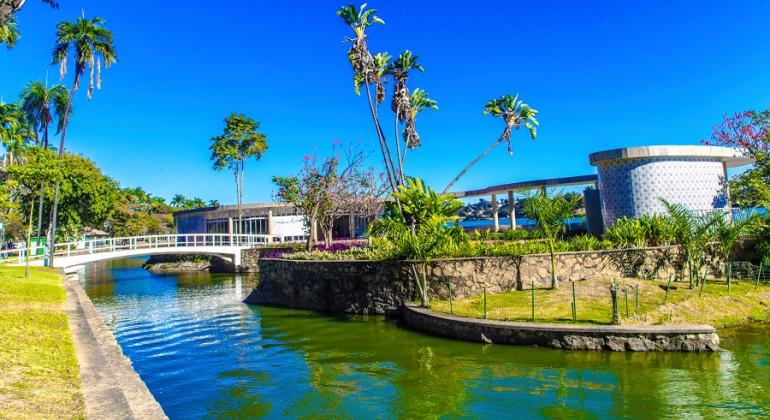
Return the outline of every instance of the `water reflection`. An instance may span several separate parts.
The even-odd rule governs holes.
[[[722,341],[726,350],[717,354],[573,352],[523,347],[484,345],[433,338],[402,329],[393,321],[377,317],[328,316],[306,311],[246,306],[241,301],[255,279],[230,275],[155,275],[140,269],[141,261],[132,260],[88,268],[87,291],[145,382],[171,418],[210,417],[471,417],[633,417],[734,417],[768,414],[770,383],[770,337],[763,326],[727,333]]]

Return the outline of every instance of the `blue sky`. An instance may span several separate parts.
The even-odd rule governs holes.
[[[371,50],[395,54],[409,48],[419,55],[426,71],[410,78],[411,87],[423,87],[439,102],[440,111],[421,114],[417,124],[425,145],[409,157],[408,170],[440,190],[457,171],[498,136],[503,123],[480,113],[485,102],[495,96],[517,92],[540,113],[541,129],[534,143],[524,131],[514,134],[515,154],[510,157],[501,146],[457,184],[461,190],[537,178],[595,173],[586,160],[590,152],[623,146],[698,143],[725,112],[770,108],[770,2],[754,1],[729,2],[507,2],[425,2],[389,1],[369,2],[387,24],[369,29]],[[231,111],[243,112],[260,121],[271,148],[261,161],[247,163],[245,201],[269,201],[274,190],[270,176],[295,173],[307,153],[328,151],[333,139],[362,142],[375,151],[376,141],[364,98],[354,96],[343,38],[351,33],[334,14],[340,1],[306,2],[192,1],[187,2],[62,0],[60,10],[51,10],[39,0],[30,0],[17,17],[22,38],[15,49],[0,51],[0,95],[6,101],[14,100],[27,80],[59,77],[57,68],[49,66],[56,22],[84,14],[103,17],[114,34],[120,62],[103,73],[103,87],[89,103],[81,89],[67,139],[68,150],[90,156],[104,171],[125,186],[141,186],[153,194],[168,197],[176,193],[233,203],[235,192],[231,174],[212,171],[208,151],[209,138],[222,130],[222,119]]]

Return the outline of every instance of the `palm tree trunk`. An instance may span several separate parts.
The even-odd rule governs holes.
[[[551,287],[554,289],[558,289],[559,286],[558,281],[556,274],[555,250],[554,247],[553,240],[548,240],[549,246],[550,257],[551,271]]]
[[[479,155],[473,160],[456,176],[452,179],[450,183],[446,186],[442,192],[442,194],[446,194],[453,185],[463,176],[477,163],[485,156],[501,143],[505,138],[501,137],[487,149]]]
[[[41,235],[42,235],[43,204],[44,198],[45,182],[41,183],[38,210],[38,220],[36,236],[37,236],[37,245],[39,245]],[[48,124],[44,124],[43,146],[47,152],[48,149],[48,134],[49,136],[48,128]]]
[[[55,248],[55,242],[57,226],[58,206],[60,187],[60,180],[57,178],[55,186],[55,190],[53,203],[50,220],[50,224],[51,232],[49,242],[49,267],[53,267]],[[65,138],[68,125],[68,120],[75,93],[79,84],[79,72],[76,70],[73,83],[65,110],[63,123],[62,124],[59,151],[58,168],[61,169],[65,143]]]
[[[381,152],[392,193],[396,191],[396,182],[394,182],[395,173],[393,172],[392,161],[392,157],[390,160],[390,165],[388,155],[390,154],[388,145],[381,129],[380,126],[376,110],[372,101],[369,85],[367,83],[366,90],[370,111],[375,127],[380,145]]]
[[[400,111],[400,104],[398,105],[396,114],[394,118],[394,138],[396,146],[397,157],[398,167],[399,176],[401,184],[405,183],[403,166],[403,161],[398,133],[398,115]]]

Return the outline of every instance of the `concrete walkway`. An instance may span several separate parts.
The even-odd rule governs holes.
[[[125,357],[111,332],[104,325],[76,277],[65,278],[66,307],[81,375],[87,418],[96,419],[166,419],[164,412],[133,368],[129,359]]]

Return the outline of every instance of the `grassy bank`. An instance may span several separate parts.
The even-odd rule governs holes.
[[[79,372],[72,339],[64,309],[65,294],[61,277],[57,272],[40,268],[31,268],[31,279],[24,279],[24,267],[0,267],[0,373],[0,418],[81,418],[85,415]]]
[[[757,287],[751,281],[733,281],[729,295],[725,282],[720,280],[709,280],[703,288],[690,289],[685,282],[672,282],[667,294],[668,282],[633,279],[619,279],[618,306],[622,324],[629,325],[674,324],[709,324],[717,328],[770,319],[770,286],[761,284]],[[504,293],[483,295],[465,299],[454,299],[451,303],[447,300],[433,300],[430,307],[434,311],[475,318],[502,320],[517,321],[532,321],[533,295],[534,293],[534,318],[536,322],[554,323],[610,324],[612,320],[611,279],[595,279],[575,282],[574,294],[576,321],[573,321],[573,293],[572,282],[563,282],[560,289],[529,289]]]

